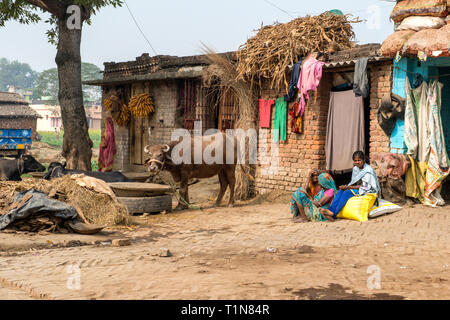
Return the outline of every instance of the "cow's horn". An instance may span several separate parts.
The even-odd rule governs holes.
[[[170,150],[170,146],[168,145],[164,145],[163,152],[169,152]]]
[[[147,153],[149,152],[149,147],[151,146],[147,145],[144,149],[144,152]]]

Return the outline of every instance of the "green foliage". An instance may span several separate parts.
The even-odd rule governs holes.
[[[42,20],[40,13],[45,12],[50,13],[51,17],[44,22],[50,24],[50,28],[47,32],[49,42],[56,45],[57,43],[57,20],[66,18],[66,8],[71,5],[78,5],[83,9],[84,15],[81,20],[90,25],[91,23],[90,17],[95,14],[103,7],[111,5],[114,7],[122,6],[122,0],[42,0],[38,1],[34,0],[0,0],[0,27],[3,27],[7,21],[16,21],[22,24],[27,24],[36,23]]]
[[[62,130],[59,136],[59,139],[56,138],[56,136],[55,132],[42,132],[44,131],[38,133],[42,136],[42,138],[41,142],[45,143],[53,147],[60,148],[62,147],[63,143],[63,136],[64,132]],[[89,135],[90,137],[93,142],[93,149],[99,149],[99,147],[101,140],[101,130],[89,130]]]
[[[98,172],[99,169],[98,162],[97,160],[91,160],[91,168],[93,172]]]
[[[89,135],[91,139],[93,142],[93,149],[99,149],[100,144],[101,140],[101,130],[89,130]]]
[[[63,143],[63,136],[62,131],[60,135],[59,134],[59,139],[56,138],[56,136],[55,132],[39,132],[39,133],[42,137],[42,138],[41,142],[45,143],[53,147],[58,147],[56,148],[62,147]]]
[[[37,72],[32,70],[28,64],[17,61],[10,61],[5,58],[0,58],[0,91],[7,91],[9,85],[18,86],[24,89],[29,89],[33,88],[35,83],[38,76]]]
[[[51,100],[48,101],[49,104],[56,105],[58,104],[58,93],[59,89],[58,78],[58,73],[56,68],[52,68],[41,72],[39,76],[36,81],[36,85],[33,91],[33,96],[37,98],[46,97],[51,97]]]
[[[32,94],[36,97],[43,97],[47,96],[53,98],[47,102],[53,105],[58,104],[58,98],[59,84],[57,67],[43,71],[36,80],[36,87]],[[82,62],[81,67],[82,81],[100,79],[102,78],[101,69],[94,64]],[[100,101],[101,97],[101,87],[82,85],[83,95],[83,101],[87,106],[87,104]]]

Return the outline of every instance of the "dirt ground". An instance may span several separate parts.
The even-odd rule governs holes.
[[[38,142],[34,141],[32,145],[31,153],[38,161],[42,163],[49,164],[53,162],[64,162],[65,159],[61,155],[62,148],[58,148],[54,147],[42,142]],[[99,150],[94,148],[92,151],[93,152],[92,159],[94,160],[98,160]]]
[[[274,194],[247,202],[239,202],[235,208],[212,208],[212,200],[218,191],[217,182],[213,178],[190,187],[192,201],[209,207],[202,210],[138,217],[133,218],[136,226],[129,228],[109,229],[96,236],[0,233],[0,299],[233,299],[288,299],[293,300],[316,299],[450,299],[449,243],[449,220],[450,206],[439,209],[426,208],[420,205],[406,208],[400,212],[363,223],[351,221],[299,224],[292,224],[289,209],[289,195]],[[111,247],[111,239],[131,239],[131,246]],[[378,271],[381,289],[368,285]],[[162,248],[170,249],[171,257],[161,257]]]

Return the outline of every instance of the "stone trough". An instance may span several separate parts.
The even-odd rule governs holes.
[[[126,206],[131,214],[157,213],[165,211],[172,211],[172,195],[173,191],[171,187],[163,185],[146,183],[110,183],[108,184],[117,196],[119,201]]]

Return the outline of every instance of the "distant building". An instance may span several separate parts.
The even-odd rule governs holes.
[[[20,95],[16,93],[4,92],[0,92],[0,129],[32,129],[32,138],[34,139],[36,134],[37,128],[37,120],[39,116]]]
[[[102,114],[102,106],[100,105],[94,105],[86,108],[86,113],[88,124],[89,129],[94,130],[101,130]]]
[[[60,128],[62,125],[62,119],[60,110],[60,106],[55,106],[47,105],[42,101],[33,101],[31,107],[35,112],[39,114],[40,117],[37,121],[37,131],[53,131],[57,128]]]
[[[31,97],[33,94],[33,92],[29,90],[26,90],[19,86],[8,85],[8,92],[11,93],[16,93],[20,95],[26,102],[31,102]]]

